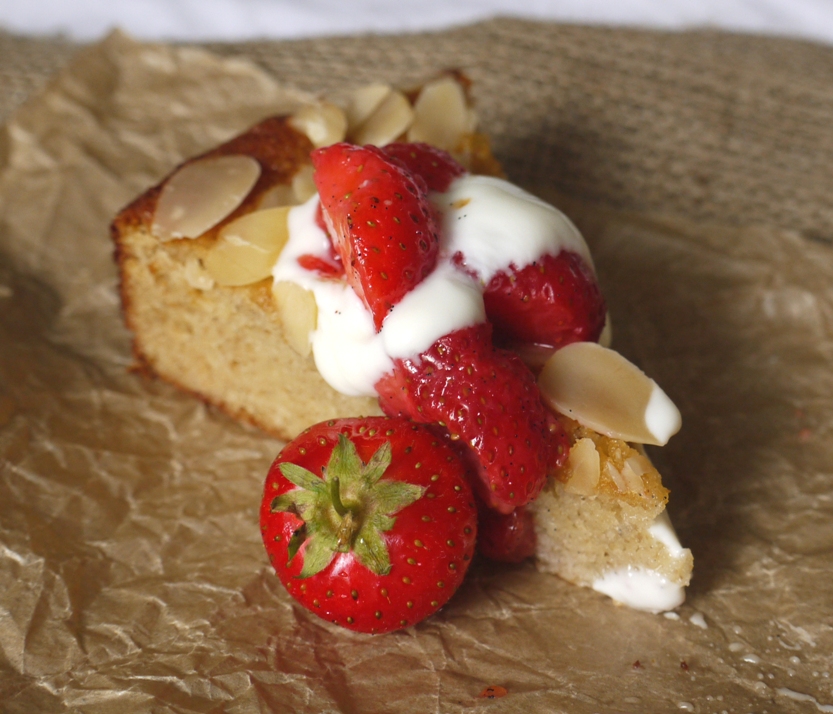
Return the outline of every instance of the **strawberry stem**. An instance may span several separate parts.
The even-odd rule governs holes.
[[[340,479],[337,477],[333,477],[330,482],[330,494],[333,506],[338,515],[343,518],[350,512],[344,505],[340,496]]]
[[[336,532],[337,548],[338,552],[349,552],[352,548],[355,535],[360,528],[361,523],[352,509],[347,508],[341,499],[340,490],[340,480],[337,476],[331,478],[330,485],[330,497],[333,508],[341,519]]]
[[[389,442],[383,443],[367,463],[362,461],[353,442],[342,433],[320,477],[299,465],[288,462],[280,463],[281,474],[296,487],[276,497],[272,503],[272,512],[291,512],[305,523],[294,532],[289,546],[288,561],[303,549],[304,560],[299,577],[306,578],[316,574],[328,566],[337,553],[354,552],[359,562],[377,574],[387,574],[391,566],[383,534],[394,527],[396,513],[422,497],[425,488],[406,482],[381,478],[391,462],[391,447]],[[347,496],[349,506],[342,499],[342,492]]]
[[[356,534],[360,528],[360,522],[354,517],[352,512],[348,511],[343,518],[339,526],[336,534],[337,542],[337,550],[340,552],[348,552],[352,550],[353,546],[353,542]]]

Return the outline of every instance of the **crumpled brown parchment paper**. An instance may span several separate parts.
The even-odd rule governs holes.
[[[509,568],[477,563],[462,589],[439,615],[409,631],[371,638],[339,630],[294,606],[269,568],[259,538],[257,511],[264,476],[280,444],[161,384],[131,374],[129,336],[121,322],[107,225],[114,212],[189,155],[208,148],[270,113],[285,111],[303,98],[251,64],[194,49],[143,45],[117,34],[85,50],[47,87],[17,112],[3,129],[0,177],[0,711],[5,712],[489,712],[833,712],[833,491],[831,426],[833,419],[833,250],[830,243],[764,225],[723,227],[613,211],[553,193],[553,185],[536,185],[577,221],[589,240],[612,312],[617,347],[657,379],[684,412],[684,430],[654,456],[672,490],[671,513],[683,543],[695,552],[695,575],[686,604],[668,617],[635,612],[524,565]],[[506,697],[480,698],[489,684],[507,688]]]

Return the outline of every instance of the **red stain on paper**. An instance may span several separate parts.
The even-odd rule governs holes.
[[[499,685],[492,685],[487,687],[478,695],[482,698],[494,699],[503,697],[507,695],[508,691],[506,688]]]

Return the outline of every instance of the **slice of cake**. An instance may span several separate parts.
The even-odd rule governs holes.
[[[629,390],[599,405],[592,389],[565,392],[558,384],[572,383],[586,361],[580,344],[604,350],[588,361],[601,367],[579,383],[602,380],[601,393],[610,385],[609,351],[585,340],[598,340],[604,318],[595,290],[592,262],[581,235],[561,213],[503,180],[485,138],[476,132],[466,78],[450,73],[407,93],[380,84],[358,90],[341,107],[323,100],[288,117],[270,117],[233,140],[186,163],[123,210],[112,223],[126,323],[133,333],[137,366],[270,433],[288,440],[313,423],[341,417],[380,413],[376,391],[383,375],[392,373],[407,382],[407,367],[441,336],[490,318],[502,343],[520,349],[540,374],[540,390],[553,412],[547,417],[551,434],[561,435],[544,490],[530,488],[528,508],[534,517],[539,567],[638,607],[656,611],[679,605],[691,572],[691,554],[679,546],[664,512],[668,492],[638,444],[665,442],[647,427],[632,433],[622,426],[648,420],[655,431],[668,431],[668,409],[658,423],[656,402],[645,402],[645,385],[635,376]],[[367,290],[351,280],[351,268],[334,247],[332,208],[322,211],[313,177],[311,151],[346,139],[354,145],[384,146],[396,142],[423,142],[450,152],[461,168],[449,184],[428,192],[439,164],[425,161],[414,170],[417,189],[429,193],[434,207],[424,212],[442,228],[441,259],[423,281],[375,324],[367,309]],[[542,345],[535,331],[543,329],[534,311],[517,316],[513,290],[523,269],[527,283],[546,266],[577,285],[575,298],[588,303],[595,327],[571,324],[568,314],[558,337]],[[480,442],[475,421],[434,419],[466,442]],[[492,506],[512,511],[516,494],[495,498]],[[403,396],[385,411],[410,408]],[[610,420],[622,404],[634,414]],[[404,153],[393,160],[405,166],[410,159]],[[488,250],[478,236],[489,234]]]

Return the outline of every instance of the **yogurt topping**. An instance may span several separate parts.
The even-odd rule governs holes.
[[[664,544],[672,557],[678,557],[684,554],[685,550],[680,543],[675,530],[668,515],[667,511],[663,511],[655,520],[653,524],[649,527],[649,531],[654,538]]]
[[[610,597],[616,601],[634,608],[655,613],[671,610],[682,604],[685,598],[684,588],[671,582],[659,573],[651,570],[628,566],[607,573],[592,584],[593,589]]]
[[[485,321],[486,317],[482,293],[473,279],[459,270],[449,261],[441,260],[433,272],[395,306],[386,318],[381,333],[386,352],[390,357],[405,359],[424,352],[438,339],[455,330]]]
[[[382,336],[376,333],[371,315],[357,295],[345,281],[324,278],[315,272],[306,270],[299,265],[298,258],[304,254],[327,255],[329,250],[329,238],[315,221],[319,198],[315,195],[305,203],[290,210],[288,216],[289,238],[273,269],[273,281],[291,281],[313,292],[317,307],[317,324],[310,336],[313,355],[318,371],[331,387],[348,396],[375,396],[374,385],[381,376],[392,369],[392,361],[386,353]]]
[[[581,234],[563,213],[510,183],[498,178],[466,175],[454,180],[446,193],[435,193],[430,198],[441,214],[443,229],[438,263],[435,270],[390,311],[380,332],[376,333],[371,314],[345,280],[327,278],[299,266],[298,258],[305,254],[328,256],[330,240],[314,219],[318,206],[318,195],[289,211],[289,239],[272,271],[275,282],[289,280],[314,293],[318,312],[317,324],[310,336],[316,366],[327,383],[341,393],[353,396],[375,396],[375,383],[393,368],[393,359],[415,358],[443,335],[486,320],[481,288],[497,273],[514,265],[520,269],[547,254],[556,255],[563,249],[578,253],[592,269],[592,258]],[[684,601],[684,587],[671,582],[655,571],[630,566],[606,573],[591,585],[594,589],[632,607],[655,612],[673,609]],[[683,552],[666,512],[648,530],[676,557]],[[661,396],[651,399],[645,418],[654,430],[664,433],[669,430],[669,407]],[[476,273],[476,279],[457,267],[452,259],[460,252],[465,256],[465,268]]]
[[[681,415],[677,407],[659,386],[655,382],[645,412],[645,423],[649,430],[656,438],[659,444],[665,444],[672,436],[678,432],[681,426]]]
[[[391,310],[379,334],[375,332],[370,314],[345,281],[324,278],[301,267],[296,260],[303,254],[328,255],[328,238],[315,221],[318,196],[289,211],[289,239],[273,270],[274,281],[290,280],[313,292],[318,309],[318,322],[310,338],[316,366],[328,384],[341,393],[354,396],[375,396],[374,384],[392,368],[392,359],[416,357],[444,335],[486,320],[481,288],[498,272],[512,265],[521,268],[547,254],[556,255],[563,249],[578,253],[592,268],[592,258],[580,233],[563,213],[507,181],[491,177],[465,175],[454,180],[446,193],[433,193],[431,199],[442,215],[442,231],[439,261],[433,272]],[[465,256],[466,268],[477,273],[477,281],[455,266],[452,258],[460,252]]]
[[[562,212],[531,194],[505,180],[489,176],[467,175],[454,180],[446,193],[432,195],[432,203],[442,212],[445,241],[444,252],[451,255],[460,251],[465,256],[467,267],[473,269],[484,283],[488,283],[494,275],[512,264],[520,268],[533,262],[547,254],[556,255],[563,249],[579,254],[590,268],[594,268],[589,250],[579,231]]]
[[[592,588],[630,607],[655,613],[671,610],[682,604],[685,599],[685,590],[683,586],[672,582],[655,570],[629,566],[606,572],[592,584]],[[682,556],[687,552],[680,543],[667,512],[663,511],[655,520],[648,529],[651,535],[665,546],[672,557],[676,558]]]

